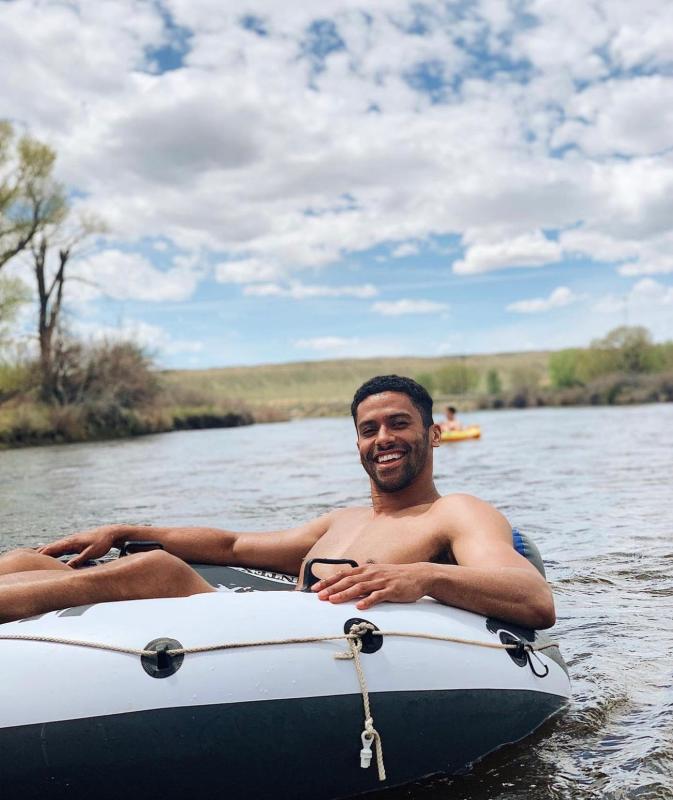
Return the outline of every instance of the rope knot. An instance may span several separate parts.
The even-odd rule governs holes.
[[[371,623],[363,622],[355,623],[350,627],[349,635],[354,636],[359,638],[367,634],[367,633],[375,630],[375,627]]]

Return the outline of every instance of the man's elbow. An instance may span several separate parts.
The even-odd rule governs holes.
[[[550,628],[556,623],[556,615],[554,602],[550,591],[541,594],[541,595],[531,609],[534,624],[530,625],[535,629],[541,630]]]

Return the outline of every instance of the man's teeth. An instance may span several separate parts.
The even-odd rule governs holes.
[[[381,455],[377,457],[377,463],[383,463],[391,461],[400,459],[402,456],[398,453],[392,453],[390,454]]]

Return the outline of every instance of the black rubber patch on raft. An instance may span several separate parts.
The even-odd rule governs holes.
[[[141,656],[141,663],[143,668],[147,674],[154,678],[164,678],[176,673],[181,666],[184,660],[184,654],[171,655],[168,651],[176,649],[182,649],[183,645],[178,641],[170,638],[162,637],[151,641],[143,648],[147,651],[153,651],[153,655],[145,655]]]

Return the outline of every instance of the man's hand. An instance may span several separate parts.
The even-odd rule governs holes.
[[[77,567],[87,560],[103,557],[114,545],[115,539],[120,533],[120,526],[114,525],[109,525],[73,534],[38,548],[39,553],[57,558],[63,555],[77,553],[67,564],[72,567]]]
[[[382,601],[393,602],[414,602],[428,593],[428,565],[421,563],[411,564],[377,564],[343,569],[333,576],[321,580],[311,588],[321,600],[328,600],[334,604],[361,598],[355,605],[360,610],[366,609]]]

